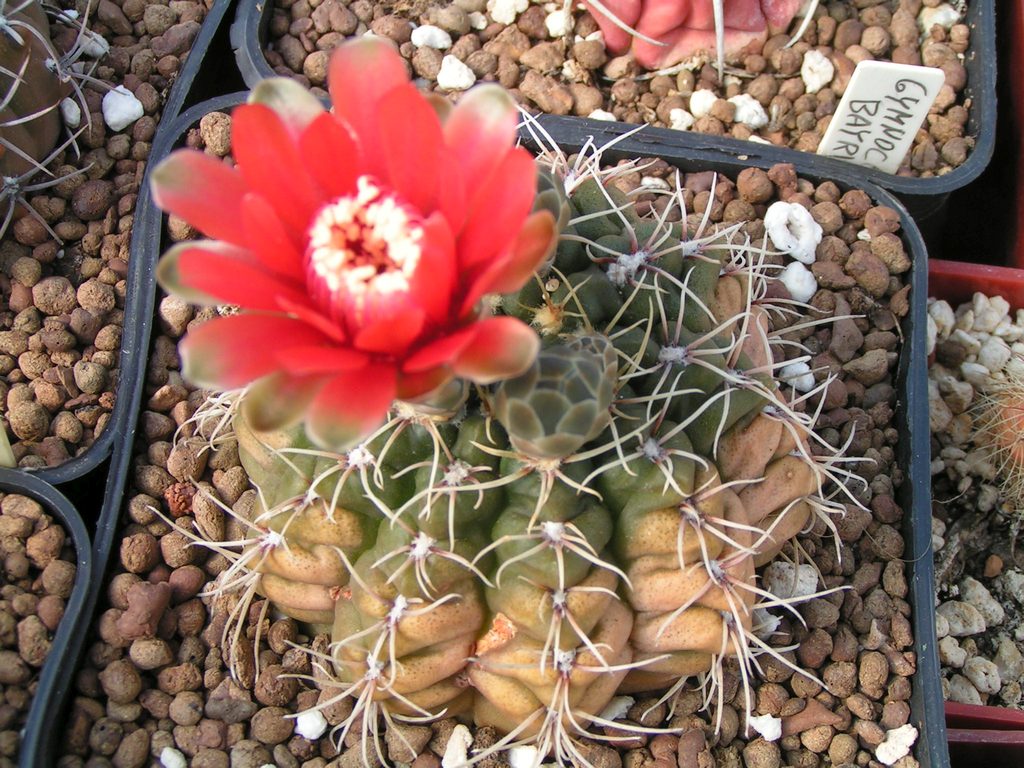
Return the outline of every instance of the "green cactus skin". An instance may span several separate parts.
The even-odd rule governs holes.
[[[396,716],[424,720],[452,714],[508,734],[494,749],[529,743],[561,764],[587,763],[578,742],[591,726],[633,727],[603,720],[600,713],[617,693],[676,690],[696,676],[713,702],[728,660],[737,659],[745,683],[752,671],[754,652],[775,654],[754,632],[757,604],[781,605],[757,586],[756,572],[815,517],[842,507],[824,495],[831,471],[810,452],[811,420],[792,410],[776,381],[766,305],[753,306],[767,279],[756,245],[739,239],[736,226],[710,231],[637,214],[594,155],[587,164],[560,159],[539,183],[538,204],[558,213],[563,225],[563,242],[535,282],[501,301],[501,308],[535,325],[545,345],[529,372],[441,408],[400,404],[392,420],[369,441],[343,456],[309,446],[300,426],[273,434],[254,431],[240,408],[233,422],[242,461],[263,502],[252,524],[260,533],[241,556],[257,590],[294,618],[331,629],[330,652],[316,656],[330,701],[354,697],[354,712],[336,730],[362,729],[364,750]]]

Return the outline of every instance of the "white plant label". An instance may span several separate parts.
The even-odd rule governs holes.
[[[875,61],[864,61],[858,64],[818,149],[818,154],[834,157],[890,173],[897,171],[945,81],[942,69]]]

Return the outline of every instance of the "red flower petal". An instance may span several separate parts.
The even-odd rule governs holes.
[[[540,342],[538,335],[524,323],[512,317],[503,316],[487,318],[472,325],[475,332],[471,341],[458,355],[451,365],[456,375],[481,384],[487,384],[521,374],[529,368],[539,352]]]
[[[462,313],[469,312],[486,293],[504,294],[518,290],[529,280],[540,265],[550,254],[557,242],[558,234],[556,221],[549,211],[544,210],[534,212],[526,220],[511,250],[511,256],[507,259],[497,259],[475,280],[465,298],[461,309]]]
[[[475,195],[481,190],[515,144],[518,117],[514,101],[502,87],[492,84],[484,84],[470,90],[460,100],[444,124],[444,138],[448,147],[457,153],[458,161],[464,177],[470,186],[467,190],[467,198],[473,206]]]
[[[410,294],[413,299],[426,313],[428,322],[439,323],[447,318],[453,293],[456,284],[455,243],[447,222],[440,213],[435,213],[424,222],[424,236],[420,261],[411,279]]]
[[[249,187],[266,198],[296,239],[303,237],[313,214],[324,202],[305,170],[296,146],[288,130],[275,112],[267,107],[254,104],[237,107],[232,116],[232,149],[238,166]]]
[[[335,113],[351,126],[357,138],[365,164],[371,174],[382,177],[386,171],[385,159],[380,153],[381,141],[377,104],[381,97],[392,89],[410,81],[405,63],[392,43],[382,38],[361,37],[338,48],[329,61],[328,86]]]
[[[179,150],[172,153],[154,168],[151,175],[151,185],[154,202],[162,209],[185,220],[209,237],[245,246],[246,240],[241,226],[240,207],[243,196],[247,191],[245,181],[239,173],[216,158],[194,150]]]
[[[403,374],[416,374],[449,364],[472,342],[476,331],[474,326],[470,325],[420,348],[413,354],[404,360],[402,367]]]
[[[271,109],[277,114],[296,140],[309,124],[326,111],[322,103],[306,88],[291,78],[281,77],[271,77],[260,81],[253,89],[247,102],[251,104],[261,104]]]
[[[247,238],[247,243],[253,254],[267,269],[288,278],[302,281],[302,254],[296,247],[271,205],[262,196],[249,193],[242,200],[241,212],[243,225]]]
[[[477,196],[468,221],[458,238],[459,266],[461,270],[466,271],[488,263],[495,255],[505,250],[514,239],[531,208],[536,194],[536,170],[533,158],[523,149],[514,149],[507,154],[489,181]]]
[[[332,114],[323,114],[311,123],[301,137],[299,143],[300,151],[304,165],[327,199],[333,199],[353,194],[360,171],[361,161],[359,149],[349,130]]]
[[[318,444],[326,448],[339,451],[351,448],[384,422],[388,411],[395,397],[397,372],[393,367],[381,364],[373,364],[355,373],[346,373],[333,378],[320,390],[307,411],[306,430],[309,437]]]
[[[440,122],[434,109],[410,82],[393,89],[381,98],[378,106],[381,135],[381,148],[388,172],[387,177],[391,187],[410,204],[425,216],[430,214],[435,208],[438,188],[445,171],[440,164],[440,152],[443,142]]]
[[[426,318],[424,310],[407,302],[407,295],[403,294],[398,299],[372,308],[368,307],[366,312],[367,318],[354,333],[354,346],[360,350],[391,355],[402,355],[423,330]]]
[[[280,351],[277,355],[280,368],[295,376],[303,376],[344,372],[357,370],[366,366],[370,360],[367,354],[353,350],[321,345],[297,346]]]
[[[245,418],[250,426],[257,431],[277,430],[292,425],[300,419],[314,397],[330,378],[329,376],[311,376],[295,377],[283,371],[265,376],[257,381],[248,388],[241,403],[241,408]]]
[[[205,303],[236,304],[250,310],[275,312],[282,311],[281,300],[302,304],[308,302],[303,285],[270,272],[253,258],[251,252],[217,241],[196,241],[175,246],[161,259],[159,270],[162,284],[170,290],[192,301],[206,297]]]
[[[464,170],[460,165],[460,156],[458,152],[448,147],[442,147],[440,153],[445,179],[438,189],[437,198],[437,209],[446,220],[453,235],[457,235],[464,225],[468,209],[466,176]]]
[[[327,337],[338,343],[344,343],[347,339],[344,329],[337,323],[322,314],[317,310],[307,304],[305,297],[302,303],[292,302],[282,298],[279,302],[280,308],[285,312],[295,316],[317,329]]]
[[[419,373],[411,374],[402,371],[399,377],[396,399],[408,400],[415,399],[432,392],[448,381],[452,379],[451,371],[446,368],[439,367]]]
[[[180,345],[185,377],[197,385],[225,389],[240,388],[279,369],[278,354],[289,347],[323,345],[331,343],[325,337],[312,327],[298,320],[278,315],[254,314],[244,313],[210,320],[189,333]]]

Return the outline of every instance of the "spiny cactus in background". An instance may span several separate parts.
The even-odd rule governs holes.
[[[0,235],[4,233],[14,217],[27,213],[34,217],[59,241],[47,222],[27,203],[27,195],[58,184],[63,178],[48,178],[42,181],[34,181],[59,154],[74,144],[84,115],[88,119],[89,111],[77,80],[90,80],[89,74],[77,63],[83,55],[102,55],[107,49],[106,41],[86,28],[85,19],[91,6],[91,1],[79,21],[76,13],[62,12],[55,17],[62,25],[78,29],[73,45],[64,53],[59,53],[51,38],[50,22],[40,0],[25,0],[16,3],[0,0],[0,178],[0,205],[4,206]],[[65,121],[72,134],[58,144]],[[61,114],[65,104],[66,117]]]
[[[740,224],[711,226],[708,211],[688,216],[679,178],[662,205],[643,215],[612,182],[636,165],[602,168],[602,151],[591,146],[569,159],[537,134],[542,146],[536,207],[548,210],[564,225],[557,252],[524,288],[501,298],[497,310],[529,322],[542,339],[542,351],[525,374],[471,391],[457,381],[429,406],[398,401],[385,424],[346,454],[314,447],[300,425],[277,431],[259,431],[246,418],[244,390],[218,399],[195,415],[195,427],[212,441],[237,438],[241,461],[260,495],[256,511],[247,519],[226,508],[239,535],[226,542],[204,542],[233,560],[213,592],[244,590],[224,633],[228,651],[239,641],[250,600],[261,594],[282,612],[331,635],[330,647],[311,651],[322,709],[349,697],[356,705],[336,729],[339,739],[358,726],[365,760],[385,759],[378,736],[389,723],[455,716],[501,731],[503,740],[471,761],[497,750],[526,744],[564,764],[589,764],[580,739],[615,740],[590,728],[654,730],[608,720],[602,713],[616,694],[660,690],[666,700],[694,680],[712,709],[723,710],[726,672],[737,668],[746,711],[753,709],[750,681],[763,653],[807,676],[765,639],[773,632],[769,609],[785,610],[802,623],[792,604],[759,588],[756,571],[817,520],[833,528],[831,516],[856,500],[848,490],[844,458],[812,433],[816,416],[799,405],[830,384],[790,399],[777,377],[776,349],[787,342],[773,328],[774,320],[795,313],[794,304],[771,299],[767,243],[752,243]]]

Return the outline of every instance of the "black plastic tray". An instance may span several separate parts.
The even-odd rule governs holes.
[[[64,614],[55,634],[51,648],[42,669],[28,715],[19,753],[20,765],[33,765],[42,740],[53,736],[55,730],[51,702],[65,698],[72,681],[75,665],[85,639],[90,621],[89,596],[94,579],[94,563],[89,536],[81,517],[67,498],[52,486],[33,476],[14,470],[0,469],[0,490],[30,497],[41,504],[62,525],[74,546],[76,557],[76,573],[71,596],[66,602]]]
[[[153,315],[152,306],[155,259],[138,258],[139,244],[145,242],[144,217],[138,214],[148,203],[148,191],[145,180],[137,198],[127,278],[126,297],[115,405],[109,423],[92,445],[79,455],[53,467],[18,471],[33,475],[52,485],[60,485],[80,478],[97,467],[109,457],[116,442],[122,441],[129,425],[138,415],[127,394],[133,391],[145,375],[147,347]],[[207,57],[212,41],[218,36],[230,5],[229,0],[218,0],[209,11],[165,104],[158,132],[152,147],[151,158],[155,158],[163,126],[177,116],[193,89],[193,82],[201,68],[209,68]]]
[[[990,162],[995,146],[996,116],[996,35],[995,0],[970,0],[965,20],[971,29],[971,45],[964,62],[969,76],[964,98],[971,103],[966,133],[975,138],[975,145],[964,164],[944,175],[931,178],[903,177],[829,158],[780,147],[735,139],[662,129],[660,142],[690,146],[696,141],[702,148],[753,165],[793,162],[798,157],[814,164],[816,175],[822,178],[849,179],[857,187],[869,182],[898,195],[929,241],[942,235],[941,215],[951,193],[976,179]],[[276,75],[262,52],[274,6],[273,0],[239,0],[237,13],[230,29],[230,38],[239,69],[247,87],[251,88],[262,79]],[[565,118],[581,125],[581,132],[600,132],[603,122],[584,118]]]
[[[912,679],[911,720],[920,733],[915,752],[922,768],[949,768],[934,619],[934,583],[930,523],[930,438],[927,407],[927,375],[925,349],[927,282],[927,256],[922,236],[904,206],[891,194],[872,183],[848,177],[835,177],[811,168],[812,158],[792,153],[786,158],[793,163],[799,176],[817,183],[831,179],[843,189],[861,188],[878,204],[889,206],[900,214],[903,238],[911,259],[911,310],[902,325],[905,340],[897,374],[898,399],[895,424],[903,437],[898,446],[897,462],[907,473],[896,497],[904,511],[903,526],[917,660],[917,670]],[[668,131],[649,129],[621,141],[605,153],[606,159],[658,156],[684,170],[716,170],[733,176],[746,167],[769,167],[774,161],[757,158],[742,160],[701,143],[697,134],[691,147],[664,143],[659,138]],[[597,123],[603,131],[597,135],[577,119],[541,117],[542,126],[564,150],[577,151],[591,136],[600,145],[632,128],[625,124]],[[209,111],[228,111],[244,101],[247,93],[234,93],[198,104],[179,115],[162,133],[161,153],[180,143],[188,129]],[[122,482],[119,496],[107,498],[102,531],[97,535],[105,541],[113,540],[119,507],[127,498],[127,490]],[[155,244],[160,242],[161,216],[148,218]],[[122,461],[127,463],[130,444],[124,446]],[[110,552],[109,544],[103,557],[96,562],[104,565]],[[529,144],[529,137],[523,133],[523,142]]]

